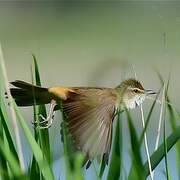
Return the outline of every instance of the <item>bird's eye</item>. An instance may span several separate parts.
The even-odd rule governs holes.
[[[136,89],[133,91],[136,93],[140,92]]]

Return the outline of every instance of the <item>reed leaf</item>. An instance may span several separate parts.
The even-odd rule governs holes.
[[[116,127],[114,135],[115,135],[114,137],[112,150],[111,159],[109,167],[108,176],[107,175],[107,180],[115,179],[119,179],[121,177],[122,163],[122,124],[120,116],[120,113],[118,113],[118,116],[116,122]],[[100,178],[102,177],[103,173],[102,169],[101,168],[100,174]],[[104,165],[103,166],[104,168]]]
[[[165,146],[163,142],[156,151],[152,154],[150,159],[151,159],[152,170],[155,169],[160,162],[164,157],[165,155],[164,146]],[[169,151],[180,139],[180,126],[179,126],[171,133],[172,134],[167,137],[169,138],[166,138],[167,148],[167,152],[169,152]],[[147,161],[144,165],[145,172],[146,178],[149,174],[149,172],[148,163]]]
[[[156,102],[159,95],[160,91],[159,91],[156,96],[154,100],[148,113],[148,115],[145,122],[145,126],[143,130],[141,135],[140,136],[140,144],[141,146],[144,138],[144,135],[147,129],[152,115]]]
[[[50,165],[51,161],[51,154],[50,150],[49,135],[48,129],[42,129],[38,131],[39,135],[39,143],[44,154]],[[33,78],[34,76],[34,81],[35,85],[41,86],[41,83],[39,70],[36,57],[34,56],[36,55],[32,55],[33,57],[33,64],[34,74]],[[34,114],[35,118],[36,116],[35,121],[37,121],[37,122],[42,120],[39,116],[40,114],[44,117],[46,118],[47,116],[46,109],[45,105],[39,105],[37,108],[37,112],[34,112]]]
[[[0,157],[3,157],[6,161],[7,162],[10,169],[14,178],[19,178],[24,176],[21,170],[19,163],[16,158],[15,158],[13,153],[12,153],[7,145],[7,143],[6,145],[0,137]]]
[[[14,102],[15,113],[16,112],[19,122],[24,132],[26,138],[32,150],[34,156],[42,173],[44,178],[46,179],[53,180],[54,178],[54,176],[51,168],[48,162],[44,156],[43,152],[40,147],[35,140],[27,125],[18,108]]]
[[[172,107],[172,103],[170,98],[168,94],[168,91],[166,91],[166,100],[167,108],[169,115],[169,122],[171,126],[171,128],[174,132],[178,126],[178,122],[177,124],[178,121],[179,120],[176,120],[180,118],[179,112],[175,111],[177,110]],[[180,141],[178,141],[175,146],[176,152],[176,159],[178,174],[180,180]],[[162,85],[164,82],[164,81],[162,76],[157,70],[156,72],[161,83]],[[168,85],[169,87],[169,82],[170,82],[168,78]],[[178,117],[177,119],[176,114],[176,112]]]
[[[142,180],[140,179],[144,180],[145,178],[145,176],[143,164],[140,152],[140,146],[137,134],[131,117],[129,112],[126,109],[126,112],[128,123],[130,135],[131,144],[132,165],[128,178],[130,180],[135,179]]]

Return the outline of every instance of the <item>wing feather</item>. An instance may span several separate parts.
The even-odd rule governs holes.
[[[81,88],[79,89],[73,89],[74,92],[71,94],[67,100],[63,102],[63,109],[67,117],[67,125],[69,132],[72,136],[78,149],[85,153],[86,156],[91,160],[96,157],[100,160],[102,159],[104,154],[109,154],[111,145],[112,133],[112,122],[114,117],[117,101],[117,96],[116,92],[112,89],[95,89],[87,88],[85,89]]]

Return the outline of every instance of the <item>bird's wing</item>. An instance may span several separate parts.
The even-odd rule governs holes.
[[[91,160],[96,157],[100,160],[102,159],[104,154],[109,154],[111,145],[112,135],[112,121],[113,121],[116,108],[117,99],[117,95],[113,89],[87,88],[76,88],[72,90],[76,93],[72,93],[66,101],[63,101],[63,109],[65,114],[67,118],[67,126],[70,133],[72,137],[75,142],[77,148],[83,152],[87,157],[87,158]]]

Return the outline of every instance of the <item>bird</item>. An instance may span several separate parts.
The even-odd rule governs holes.
[[[41,115],[43,121],[39,123],[40,128],[49,128],[52,124],[55,111],[61,108],[63,112],[66,116],[66,121],[68,132],[71,136],[75,144],[76,148],[82,152],[86,157],[87,161],[86,168],[89,167],[93,159],[97,158],[100,161],[104,159],[108,165],[108,158],[110,153],[112,140],[113,125],[114,119],[118,112],[122,112],[126,109],[133,109],[141,105],[144,101],[147,96],[154,94],[157,94],[152,90],[146,89],[142,86],[141,82],[133,78],[131,78],[121,82],[118,86],[114,88],[98,87],[67,87],[59,86],[51,87],[47,88],[33,85],[33,84],[18,80],[11,82],[14,87],[10,89],[11,94],[15,101],[18,106],[29,106],[45,104],[50,104],[50,109],[48,117],[46,119]],[[61,106],[62,107],[58,106],[58,102],[61,102]],[[47,121],[46,125],[42,124]]]

